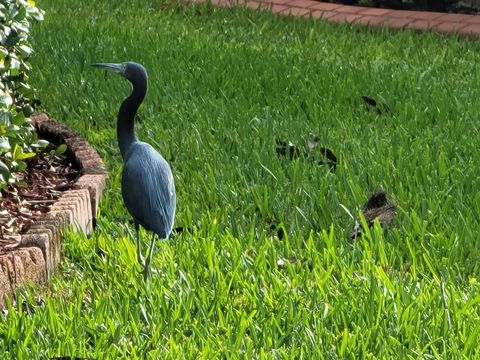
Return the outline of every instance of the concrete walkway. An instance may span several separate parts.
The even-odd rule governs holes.
[[[214,6],[245,6],[252,9],[270,10],[274,13],[304,17],[311,17],[339,23],[356,23],[367,26],[378,27],[387,27],[393,29],[409,28],[419,31],[428,30],[446,34],[456,33],[461,36],[480,37],[480,15],[471,15],[433,12],[397,10],[344,5],[311,0],[242,0],[238,1],[232,0],[210,0]],[[192,0],[197,3],[206,2],[205,0]]]

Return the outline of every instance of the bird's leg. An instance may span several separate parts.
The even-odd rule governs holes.
[[[142,255],[141,250],[140,233],[139,229],[139,225],[136,221],[135,223],[136,237],[137,255],[137,259],[141,267],[144,268],[145,266],[145,261]]]
[[[145,280],[146,280],[150,273],[157,273],[159,272],[151,268],[151,262],[155,244],[156,237],[155,239],[156,234],[153,234],[147,257],[145,263],[143,272]]]

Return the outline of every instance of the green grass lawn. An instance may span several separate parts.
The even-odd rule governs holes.
[[[479,122],[480,106],[480,42],[424,33],[378,31],[237,9],[216,9],[206,6],[178,7],[154,0],[96,1],[43,0],[38,5],[46,11],[45,21],[35,27],[32,38],[36,54],[32,62],[35,71],[32,80],[46,112],[83,133],[104,158],[109,174],[95,234],[90,239],[80,235],[65,235],[61,273],[44,286],[17,292],[22,308],[9,310],[0,320],[0,358],[37,359],[66,355],[107,359],[326,358],[418,358],[471,359],[480,356],[480,285],[479,280],[480,187]],[[138,136],[160,150],[173,167],[178,199],[176,226],[193,228],[157,246],[153,266],[165,272],[145,285],[137,267],[132,224],[120,195],[121,160],[115,137],[116,111],[131,87],[124,79],[88,67],[95,62],[120,62],[132,59],[145,65],[150,75],[150,89],[139,115]],[[399,207],[392,228],[383,231],[379,225],[354,242],[348,237],[354,223],[343,207],[357,217],[359,209],[376,189],[385,189]],[[275,139],[285,139],[305,148],[309,134],[318,135],[320,145],[330,148],[340,160],[336,172],[303,158],[291,161],[275,154]],[[368,95],[387,103],[392,112],[380,115],[366,111],[361,95]],[[276,222],[286,233],[281,240],[270,226]],[[285,259],[286,265],[280,268],[277,261]],[[37,293],[45,302],[38,304]]]

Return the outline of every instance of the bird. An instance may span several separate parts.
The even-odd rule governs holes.
[[[151,267],[152,256],[157,235],[160,239],[168,239],[171,234],[174,222],[176,207],[176,194],[172,169],[162,155],[149,144],[138,140],[135,134],[135,116],[146,95],[148,87],[148,75],[146,69],[140,64],[129,61],[121,63],[101,63],[91,64],[95,68],[102,69],[119,74],[129,81],[132,85],[132,91],[129,96],[124,99],[120,106],[117,117],[117,136],[118,144],[123,161],[123,166],[121,184],[121,191],[125,206],[133,219],[136,233],[137,260],[142,268],[142,272],[145,280],[155,271]],[[140,232],[140,225],[145,229],[153,233],[147,256],[143,258],[141,251]]]
[[[377,190],[367,201],[362,210],[364,217],[368,227],[374,226],[375,219],[378,219],[380,224],[386,226],[390,224],[394,218],[396,211],[396,204],[389,200],[389,198],[386,192],[382,190]],[[350,232],[350,238],[353,240],[361,236],[365,229],[364,229],[359,221],[355,221],[354,229]]]

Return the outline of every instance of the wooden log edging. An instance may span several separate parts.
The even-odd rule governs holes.
[[[0,254],[0,307],[4,307],[6,297],[15,293],[15,289],[25,283],[32,282],[37,283],[45,281],[57,270],[61,257],[61,231],[70,226],[76,232],[80,231],[90,235],[95,225],[98,207],[105,185],[107,175],[101,158],[92,146],[78,133],[70,129],[65,125],[50,119],[44,114],[37,114],[32,117],[32,124],[38,132],[39,136],[53,143],[60,144],[65,143],[81,171],[81,174],[71,189],[64,192],[51,207],[48,213],[41,215],[21,238],[19,244],[12,249]]]

